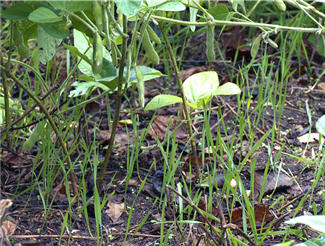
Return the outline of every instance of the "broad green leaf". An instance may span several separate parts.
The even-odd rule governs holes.
[[[186,6],[182,3],[178,1],[169,1],[171,2],[166,2],[166,3],[162,5],[155,9],[157,10],[164,11],[168,11],[175,12],[184,11],[186,8]]]
[[[48,34],[39,26],[38,29],[38,35],[37,39],[38,53],[39,60],[42,64],[46,64],[49,60],[51,60],[55,53],[56,43],[57,42],[55,38],[54,38]]]
[[[325,137],[325,115],[324,115],[318,119],[316,123],[316,129],[319,133]]]
[[[296,244],[293,246],[324,246],[325,244],[325,236],[320,236],[322,237],[310,239],[302,243]]]
[[[297,223],[306,225],[317,231],[324,233],[325,233],[325,216],[323,215],[316,215],[312,216],[299,216],[289,220],[284,223],[290,224],[292,225]]]
[[[34,10],[34,9],[30,3],[25,3],[19,2],[15,4],[8,8],[3,11],[2,12],[2,17],[7,19],[14,20],[20,20],[27,19],[29,14]]]
[[[144,76],[143,81],[147,81],[164,75],[159,71],[155,69],[144,66],[137,66],[143,75]],[[113,91],[117,88],[118,78],[117,69],[114,75],[113,72],[111,75],[104,77],[100,78],[96,78],[96,81],[104,83],[107,86]],[[130,78],[130,82],[128,83],[128,87],[132,85],[132,83],[137,83],[136,73],[134,69],[131,69]],[[123,76],[126,77],[126,67],[124,70]]]
[[[184,11],[186,8],[186,6],[182,3],[179,1],[175,1],[157,0],[147,0],[147,3],[149,7],[155,8],[155,10],[168,11]]]
[[[214,96],[217,95],[232,95],[239,94],[241,91],[239,87],[235,84],[229,82],[222,85],[215,90],[213,94]]]
[[[62,21],[58,23],[43,23],[39,24],[44,30],[46,32],[50,35],[54,37],[59,39],[63,39],[68,36],[70,32],[67,26],[66,27],[67,22],[66,21]]]
[[[57,9],[64,10],[71,12],[83,11],[92,7],[92,1],[74,1],[76,0],[70,1],[64,1],[52,0],[48,0],[53,7]]]
[[[33,22],[38,23],[51,23],[58,22],[62,20],[62,18],[61,16],[57,16],[53,11],[47,8],[43,7],[40,7],[38,8],[29,14],[28,19]]]
[[[183,84],[184,92],[186,98],[189,103],[201,107],[203,102],[204,103],[206,102],[213,96],[213,92],[215,92],[219,85],[219,81],[217,73],[213,71],[206,71],[208,72],[203,72],[197,73],[191,76],[185,80]]]
[[[24,40],[27,42],[28,40],[33,39],[37,39],[38,33],[38,24],[34,23],[35,22],[26,21],[24,22],[28,22],[29,25],[26,25],[23,31]]]
[[[99,82],[92,81],[86,82],[80,82],[76,81],[71,85],[76,88],[75,89],[71,90],[69,94],[69,97],[75,97],[84,95],[88,93],[92,89],[96,88],[100,88],[104,90],[105,91],[110,90],[110,88]]]
[[[161,72],[153,68],[152,68],[145,66],[137,66],[137,67],[141,72],[143,75],[144,76],[143,81],[146,81],[154,79],[165,75],[161,73]],[[136,73],[134,69],[131,70],[130,78],[130,82],[133,83],[137,83]]]
[[[158,95],[153,98],[146,106],[144,110],[154,110],[170,105],[178,103],[182,103],[182,98],[173,95],[161,94],[163,95]]]
[[[140,9],[142,4],[142,0],[115,0],[117,7],[124,15],[128,16],[132,16],[136,14]]]
[[[211,8],[210,8],[207,10],[209,14],[210,13],[214,18],[214,19],[219,20],[226,20],[227,16],[229,12],[229,11],[226,5],[224,4],[219,4],[215,6]]]

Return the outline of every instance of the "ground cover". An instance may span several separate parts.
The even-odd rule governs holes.
[[[111,245],[273,245],[284,242],[298,243],[315,238],[322,242],[321,234],[314,228],[289,225],[285,221],[300,215],[324,215],[324,138],[316,124],[325,112],[325,83],[324,54],[317,41],[325,36],[300,35],[295,30],[267,36],[260,35],[259,46],[254,45],[252,28],[238,26],[214,29],[213,58],[208,55],[207,27],[197,28],[193,33],[189,26],[182,27],[171,23],[163,27],[151,26],[163,42],[154,41],[160,65],[154,65],[156,58],[145,49],[133,58],[137,66],[122,62],[127,41],[118,44],[122,56],[119,61],[114,79],[108,81],[117,84],[115,89],[107,82],[90,90],[80,85],[98,82],[93,63],[90,69],[94,75],[91,81],[88,69],[74,67],[73,57],[85,55],[92,39],[75,32],[66,37],[65,45],[61,44],[46,65],[39,64],[35,70],[35,55],[24,60],[20,51],[10,52],[8,35],[10,24],[6,26],[8,32],[2,32],[4,43],[1,62],[2,78],[8,81],[11,101],[16,99],[16,106],[12,105],[10,124],[3,124],[1,143],[1,199],[12,199],[1,203],[2,238],[8,237],[8,242],[18,245],[94,245],[98,244]],[[200,108],[168,103],[166,107],[158,107],[153,110],[145,110],[145,106],[158,95],[167,94],[183,97],[178,82],[205,71],[217,71],[220,86],[232,81],[241,89],[239,95],[213,96]],[[282,14],[275,4],[262,3],[258,5],[247,5],[247,13],[256,9],[263,10],[273,18],[280,13],[284,25],[292,15],[299,20],[294,25],[304,24],[305,19],[296,13],[297,6],[289,7],[289,11]],[[25,81],[25,85],[40,98],[57,125],[58,131],[54,131],[49,119],[37,106],[25,88],[17,80]],[[203,6],[216,16],[235,13],[230,4]],[[137,82],[124,90],[118,86],[118,78]],[[185,107],[188,107],[193,134],[189,134]],[[69,39],[80,40],[84,38],[83,42],[73,44],[79,51],[67,46]],[[130,34],[133,27],[124,21],[122,27],[129,30],[131,45],[134,35]],[[82,59],[86,68],[89,59],[97,60],[91,55]],[[118,92],[102,94],[108,88]],[[124,64],[128,72],[121,77]],[[6,64],[10,58],[12,63],[9,70]],[[140,80],[147,80],[142,90]],[[168,52],[168,41],[174,53]],[[271,45],[273,38],[279,44]],[[101,24],[92,19],[94,26]],[[42,18],[34,15],[28,19]],[[19,59],[33,68],[23,65]],[[173,57],[178,67],[173,66]],[[325,9],[320,4],[317,9]]]

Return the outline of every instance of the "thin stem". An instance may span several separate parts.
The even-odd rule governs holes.
[[[217,20],[205,22],[194,22],[178,20],[170,18],[154,15],[150,16],[154,19],[164,22],[174,23],[182,25],[206,26],[210,25],[223,26],[221,25],[234,26],[240,26],[259,27],[272,28],[277,30],[290,31],[304,32],[308,33],[312,33],[325,32],[324,27],[322,28],[309,28],[295,27],[285,26],[270,24],[263,23],[247,22],[243,22],[225,21]]]
[[[125,65],[125,62],[127,54],[127,42],[128,36],[126,35],[122,35],[122,56],[120,62],[119,68],[118,89],[116,97],[116,104],[113,121],[111,134],[108,148],[106,152],[104,161],[103,161],[97,184],[97,188],[100,193],[102,186],[102,185],[104,178],[105,173],[112,153],[116,131],[117,126],[119,118],[121,104],[121,100],[123,96],[123,81],[124,83],[123,73]],[[127,30],[127,17],[123,15],[123,31],[126,32]]]
[[[73,190],[76,196],[78,193],[78,189],[76,176],[73,168],[73,164],[70,158],[70,156],[66,146],[60,133],[59,129],[58,129],[56,124],[52,117],[44,105],[40,100],[39,98],[34,95],[32,91],[13,74],[1,64],[1,68],[5,69],[6,74],[14,80],[23,90],[27,92],[27,93],[38,105],[45,115],[53,129],[62,147],[63,151],[66,156],[68,164],[70,171],[70,176]]]
[[[12,144],[11,137],[9,131],[9,127],[11,124],[10,110],[9,97],[9,91],[7,81],[7,77],[5,73],[4,69],[1,69],[2,80],[4,96],[5,113],[6,131],[7,146],[10,150],[12,148]],[[2,60],[3,56],[1,55],[0,59],[2,65],[3,61]]]
[[[172,47],[168,39],[167,35],[166,30],[161,23],[159,23],[159,27],[162,32],[164,40],[167,45],[167,49],[174,68],[176,76],[177,83],[179,88],[181,92],[185,115],[189,133],[190,137],[193,135],[191,120],[189,112],[187,105],[183,87],[182,80],[177,64],[176,58],[173,51]],[[196,146],[194,138],[191,138],[191,140],[192,154],[194,158],[195,163],[194,166],[196,177],[196,178],[201,180],[201,173],[198,161],[197,152]]]

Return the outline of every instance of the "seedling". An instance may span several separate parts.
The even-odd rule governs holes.
[[[191,107],[195,109],[203,109],[207,104],[212,97],[218,95],[234,95],[240,93],[240,89],[236,84],[228,82],[221,86],[219,86],[219,81],[217,73],[214,71],[208,71],[195,74],[186,79],[183,84],[184,92],[187,101],[186,103]],[[154,110],[170,105],[182,102],[182,98],[177,96],[165,94],[155,96],[146,106],[144,110]]]

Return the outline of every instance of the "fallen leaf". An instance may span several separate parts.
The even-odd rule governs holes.
[[[300,135],[297,139],[302,143],[309,143],[314,142],[319,140],[319,133],[310,133],[305,134],[301,136]]]
[[[148,133],[154,140],[156,137],[156,135],[161,142],[165,137],[167,130],[169,130],[169,132],[173,132],[175,128],[176,127],[177,127],[176,132],[176,140],[180,142],[185,142],[188,137],[188,135],[185,129],[184,130],[184,125],[183,123],[180,127],[179,125],[181,122],[174,117],[172,116],[168,116],[156,115],[152,124],[148,132]]]
[[[325,82],[322,82],[317,85],[318,89],[323,90],[325,91]]]
[[[66,202],[68,202],[68,198],[65,184],[63,183],[56,183],[56,185],[51,188],[50,195],[52,199],[55,195],[55,201]],[[72,184],[69,180],[69,186],[70,196],[74,196],[72,185]]]
[[[255,222],[257,227],[260,227],[273,220],[274,219],[274,215],[271,212],[268,206],[264,204],[260,203],[255,203],[254,206],[254,212]],[[242,223],[243,221],[242,215],[243,211],[243,208],[241,207],[236,207],[238,208],[234,208],[232,212],[231,223],[235,224],[240,227],[244,226],[243,225]]]
[[[264,195],[272,192],[276,189],[280,189],[289,188],[294,185],[294,183],[291,179],[291,178],[284,174],[280,173],[279,175],[271,173],[267,175],[267,177],[266,184],[264,190]],[[256,171],[254,175],[254,193],[255,199],[257,199],[260,193],[262,186],[263,182],[264,172],[262,172]]]
[[[14,223],[8,220],[4,221],[2,223],[2,228],[7,236],[9,236],[13,235],[17,227],[18,226]]]
[[[94,101],[91,102],[87,104],[86,104],[85,108],[85,112],[88,114],[93,114],[99,112],[100,108],[100,104],[98,102]]]
[[[1,160],[0,158],[1,165],[5,165],[11,168],[20,168],[25,166],[29,166],[33,164],[34,158],[33,156],[28,154],[29,153],[14,153],[3,151],[3,153],[1,155]]]
[[[107,204],[108,208],[105,212],[111,219],[114,223],[117,222],[120,217],[123,213],[125,208],[125,204],[124,203],[116,204],[118,203],[108,202]]]
[[[196,73],[202,72],[206,70],[205,69],[204,67],[193,67],[185,70],[183,70],[179,73],[180,75],[184,82],[184,80],[185,80],[192,75]]]
[[[13,203],[12,202],[10,199],[4,199],[0,200],[0,222],[3,217],[4,219],[5,214],[7,210],[7,209],[11,207]]]

